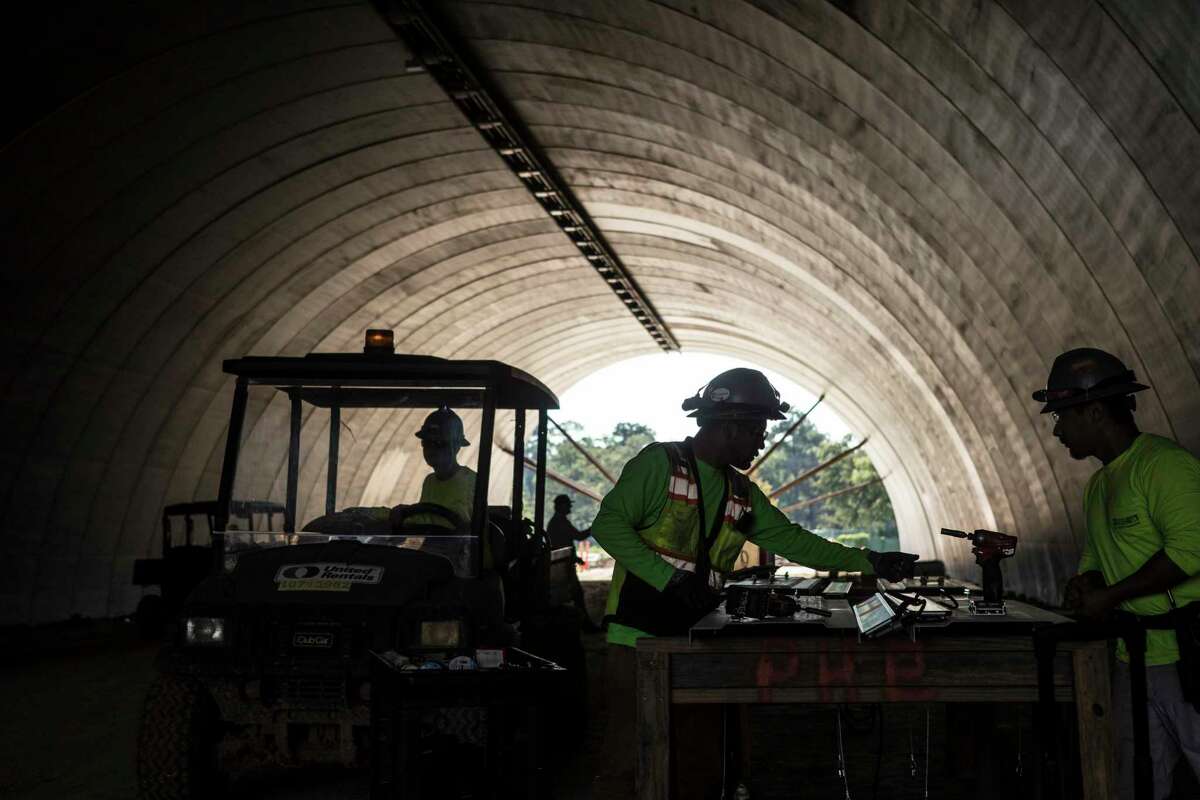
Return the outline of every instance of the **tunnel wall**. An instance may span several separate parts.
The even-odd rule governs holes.
[[[1007,576],[1012,589],[1052,600],[1081,546],[1080,489],[1095,465],[1070,461],[1029,399],[1058,351],[1086,344],[1113,350],[1155,389],[1140,396],[1139,423],[1199,449],[1200,82],[1196,52],[1200,15],[1192,3],[1062,2],[561,2],[446,2],[440,8],[587,208],[686,350],[725,353],[781,371],[816,392],[864,436],[897,512],[902,545],[973,575],[967,549],[934,537],[940,525],[1007,529],[1023,539]],[[130,584],[133,558],[154,554],[162,505],[214,496],[232,387],[220,364],[225,357],[357,350],[365,327],[395,328],[399,350],[458,358],[498,358],[532,372],[559,392],[595,369],[656,346],[428,75],[418,70],[372,4],[310,1],[57,7],[28,29],[24,122],[0,153],[4,182],[3,417],[10,433],[0,442],[1,554],[12,576],[0,589],[0,624],[127,613],[141,592]],[[370,422],[345,499],[385,493],[388,445],[414,428],[407,415],[380,415]]]

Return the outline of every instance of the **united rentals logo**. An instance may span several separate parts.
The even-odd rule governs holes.
[[[294,647],[301,648],[323,648],[327,649],[333,647],[334,639],[333,635],[329,633],[308,633],[296,632],[293,636],[292,643]]]
[[[278,570],[274,580],[278,585],[278,591],[332,591],[349,592],[353,584],[379,584],[385,568],[379,566],[341,563],[304,563],[283,566]]]

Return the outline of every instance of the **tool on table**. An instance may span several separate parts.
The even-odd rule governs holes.
[[[758,565],[732,571],[725,576],[726,584],[731,583],[749,581],[770,581],[774,579],[774,573],[780,568],[775,565]]]
[[[856,623],[861,635],[865,637],[873,637],[888,632],[900,624],[901,618],[892,604],[882,593],[876,593],[865,600],[852,606]]]
[[[797,594],[808,595],[817,595],[824,586],[825,580],[821,578],[806,578],[801,580],[796,585],[795,589]]]
[[[976,557],[976,562],[982,566],[982,599],[972,599],[969,604],[971,613],[977,615],[1005,615],[1006,609],[1003,594],[1003,580],[999,562],[1003,559],[1011,557],[1015,554],[1018,540],[1016,536],[982,529],[978,529],[970,533],[959,530],[943,528],[940,534],[970,540],[973,545],[972,551]]]
[[[830,582],[822,592],[822,596],[829,598],[837,598],[846,597],[849,593],[853,586],[853,581],[840,581],[836,580]]]
[[[806,580],[798,578],[777,578],[769,573],[755,573],[748,570],[738,572],[744,579],[724,584],[725,611],[731,618],[739,620],[762,620],[772,618],[792,618],[797,612],[827,617],[832,616],[832,612],[813,604],[821,601],[810,597],[798,598],[798,587]]]

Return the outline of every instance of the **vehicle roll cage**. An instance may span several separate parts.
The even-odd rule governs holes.
[[[534,376],[497,361],[459,361],[426,356],[383,354],[312,354],[301,357],[247,357],[224,361],[223,370],[236,378],[213,529],[217,563],[223,558],[223,536],[234,504],[233,495],[250,385],[272,385],[291,399],[284,533],[295,533],[301,426],[303,403],[330,410],[326,497],[326,514],[335,513],[341,412],[342,408],[482,408],[476,491],[471,522],[471,536],[482,541],[487,518],[487,503],[496,410],[514,411],[512,519],[519,520],[523,514],[525,411],[538,411],[534,525],[543,531],[548,412],[559,407],[557,397]],[[482,547],[473,548],[473,572],[478,576],[482,567]]]

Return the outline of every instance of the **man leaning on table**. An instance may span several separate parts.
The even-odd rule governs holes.
[[[897,552],[879,553],[831,542],[791,522],[741,470],[747,469],[763,445],[768,420],[782,419],[789,406],[760,371],[742,368],[722,372],[682,405],[699,424],[697,434],[680,442],[657,442],[648,446],[625,466],[618,481],[604,499],[590,532],[616,562],[606,612],[608,625],[606,671],[609,720],[605,738],[605,751],[614,773],[605,779],[631,787],[634,760],[635,642],[643,636],[685,635],[691,626],[716,607],[724,573],[731,571],[746,540],[807,567],[873,573],[894,581],[911,575],[916,556]],[[672,710],[672,734],[678,744],[676,762],[679,797],[720,796],[720,709],[682,706]]]
[[[1168,438],[1140,432],[1134,419],[1135,393],[1148,389],[1119,358],[1099,349],[1081,348],[1061,354],[1053,363],[1045,388],[1032,395],[1054,419],[1053,434],[1075,459],[1097,458],[1102,464],[1087,483],[1083,496],[1086,534],[1078,573],[1067,583],[1064,604],[1089,619],[1100,620],[1117,607],[1143,618],[1166,614],[1200,598],[1200,460]],[[1185,697],[1179,642],[1173,629],[1147,631],[1146,665],[1154,793],[1156,800],[1171,796],[1173,771],[1182,755],[1200,776],[1200,697]],[[1133,798],[1133,739],[1128,658],[1123,640],[1118,645],[1118,662],[1114,682],[1114,718],[1117,729],[1117,779],[1121,798]],[[1196,686],[1200,664],[1186,664]]]

